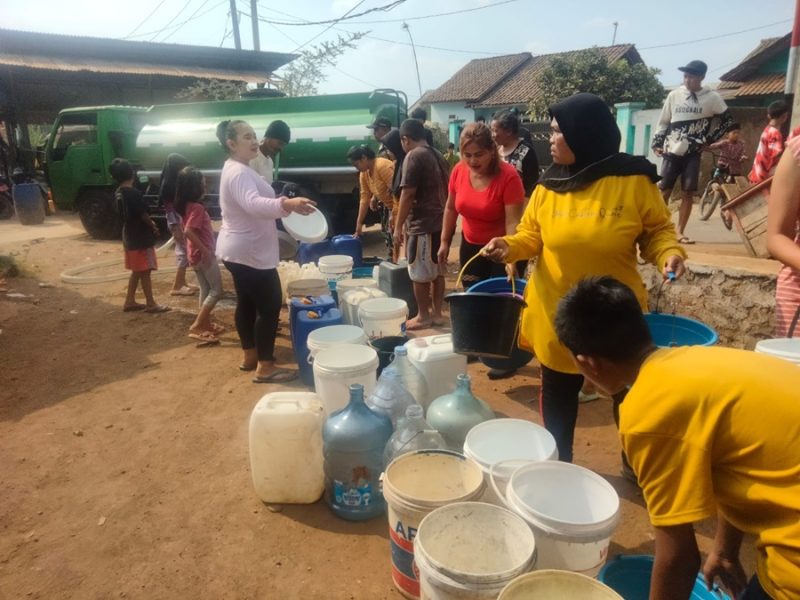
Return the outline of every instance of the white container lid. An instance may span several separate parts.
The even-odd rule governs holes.
[[[402,299],[386,297],[387,298],[374,298],[365,300],[359,304],[359,315],[361,318],[365,317],[379,319],[383,318],[387,319],[396,318],[406,318],[408,314],[408,307],[406,302]]]
[[[800,338],[777,338],[759,341],[754,348],[756,352],[771,355],[792,362],[800,364]]]
[[[346,291],[353,289],[366,288],[377,289],[378,285],[377,280],[370,278],[361,278],[357,279],[349,278],[337,282],[337,290],[340,295]]]
[[[336,270],[341,269],[352,269],[354,261],[352,256],[346,255],[327,255],[319,258],[318,263],[319,270],[326,269],[332,269]]]
[[[339,296],[344,303],[352,305],[357,305],[366,300],[376,298],[383,298],[388,297],[386,293],[380,290],[373,288],[357,288],[353,289],[349,289],[345,294]]]
[[[408,354],[411,359],[418,362],[429,362],[448,359],[455,355],[453,348],[452,338],[452,334],[442,334],[411,339],[405,345],[408,351]]]
[[[334,325],[317,329],[311,332],[307,338],[307,346],[310,351],[321,350],[334,344],[359,344],[363,345],[367,344],[368,339],[363,329],[353,325]]]
[[[464,454],[472,458],[486,470],[490,469],[493,465],[506,461],[528,461],[532,462],[557,459],[556,442],[552,435],[544,428],[533,422],[520,419],[502,418],[483,422],[475,426],[468,432],[464,444]]]
[[[367,367],[377,369],[379,362],[377,352],[372,348],[366,345],[346,344],[335,344],[322,349],[316,355],[314,361],[314,369],[334,373],[344,373],[361,370]]]
[[[292,212],[289,216],[282,218],[283,225],[288,233],[293,237],[298,240],[309,243],[313,243],[322,241],[328,236],[328,227],[327,222],[324,216],[316,207],[310,215],[301,215],[298,213]]]

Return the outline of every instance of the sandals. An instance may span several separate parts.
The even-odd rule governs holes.
[[[679,238],[679,243],[686,245],[691,245],[695,244],[695,241],[690,238],[684,235]]]
[[[198,290],[193,289],[188,286],[184,286],[178,289],[170,291],[170,296],[192,296],[196,294]]]
[[[159,305],[157,304],[152,306],[148,306],[143,309],[143,312],[148,313],[161,313],[168,312],[172,309],[170,307],[163,305]]]
[[[279,368],[267,375],[257,375],[252,380],[253,383],[261,384],[272,383],[284,383],[292,381],[297,378],[298,374],[297,371],[288,369]]]
[[[123,312],[133,312],[145,310],[148,307],[144,304],[135,303],[133,304],[123,306]]]
[[[196,347],[202,347],[220,344],[220,340],[211,332],[192,332],[188,334],[188,337],[197,341]]]

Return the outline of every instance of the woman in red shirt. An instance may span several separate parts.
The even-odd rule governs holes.
[[[488,126],[483,123],[471,123],[464,128],[460,138],[461,161],[455,165],[450,175],[448,200],[445,208],[438,260],[446,262],[455,231],[458,216],[462,216],[462,238],[458,260],[462,266],[482,249],[493,237],[514,234],[522,216],[525,194],[522,181],[515,167],[500,160],[497,148]],[[470,263],[462,278],[465,289],[484,279],[506,275],[505,267],[480,256]]]

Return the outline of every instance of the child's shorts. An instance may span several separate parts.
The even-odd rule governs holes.
[[[176,239],[174,248],[176,259],[176,263],[179,268],[185,268],[189,266],[189,263],[185,244],[181,244]]]
[[[155,250],[152,246],[151,248],[136,250],[125,250],[125,268],[133,272],[144,272],[158,269]]]
[[[408,269],[411,282],[422,283],[429,283],[444,275],[444,266],[438,264],[437,256],[440,245],[441,232],[429,234],[408,234],[407,247]]]

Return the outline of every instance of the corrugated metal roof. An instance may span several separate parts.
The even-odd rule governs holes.
[[[432,92],[427,101],[432,103],[451,102],[475,102],[488,93],[510,73],[533,57],[529,52],[480,59],[474,59],[463,67],[441,86]]]
[[[554,57],[565,58],[575,54],[581,50],[535,56],[520,69],[516,71],[495,87],[493,91],[479,100],[474,106],[478,107],[507,106],[526,104],[530,101],[536,99],[542,92],[539,86],[539,78],[542,72]],[[629,44],[595,48],[612,63],[626,57],[633,64],[643,62],[634,45]]]
[[[763,95],[767,95],[783,93],[785,85],[785,74],[769,74],[754,78],[742,83],[740,87],[736,90],[736,97]]]
[[[788,51],[791,39],[791,33],[784,36],[780,37],[762,39],[758,46],[752,51],[734,68],[720,76],[720,81],[728,81],[741,82],[746,81],[754,75],[762,64],[771,59],[782,52]]]

